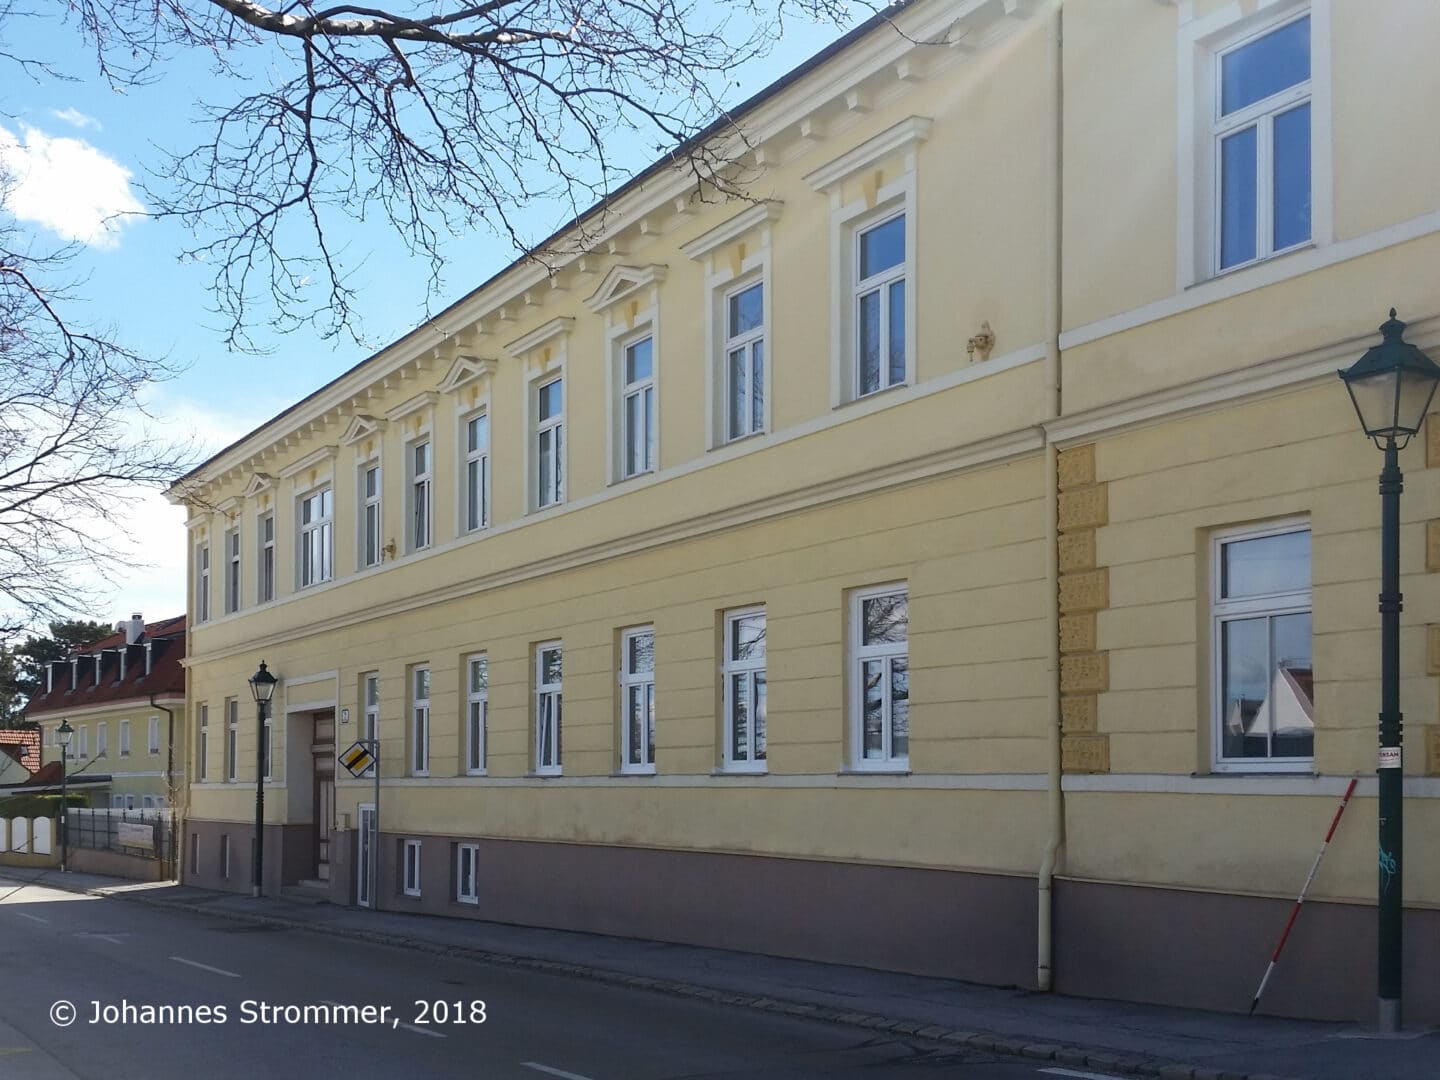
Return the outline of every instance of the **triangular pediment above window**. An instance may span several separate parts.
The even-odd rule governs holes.
[[[340,439],[342,445],[351,445],[379,434],[384,426],[384,422],[368,415],[356,415],[352,417]]]
[[[652,264],[644,267],[624,266],[613,267],[606,275],[598,289],[585,303],[593,312],[599,312],[641,290],[663,282],[668,268],[662,264]]]
[[[273,485],[273,478],[268,474],[261,472],[255,472],[243,492],[243,498],[252,498],[261,493],[270,489]]]
[[[452,392],[473,381],[493,376],[498,367],[498,362],[494,359],[462,355],[456,358],[446,375],[439,384],[439,390],[443,392]]]

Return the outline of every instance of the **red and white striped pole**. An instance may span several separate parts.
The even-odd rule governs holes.
[[[1292,910],[1250,1006],[1249,1014],[1253,1015],[1279,959],[1325,853],[1358,782],[1358,777],[1352,777],[1337,809],[1317,855]]]

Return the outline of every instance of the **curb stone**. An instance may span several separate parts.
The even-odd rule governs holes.
[[[976,1033],[919,1022],[837,1009],[809,1003],[741,995],[702,986],[622,973],[590,966],[444,944],[392,933],[313,923],[272,915],[214,908],[202,902],[162,900],[145,895],[47,880],[46,884],[71,892],[251,924],[344,938],[408,950],[673,995],[776,1014],[891,1032],[1008,1056],[1042,1060],[1164,1080],[1284,1080],[1269,1074],[1235,1073],[1161,1060],[1137,1057],[993,1033]]]

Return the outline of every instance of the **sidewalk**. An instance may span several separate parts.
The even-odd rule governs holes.
[[[830,1021],[1051,1061],[1055,1067],[1188,1080],[1282,1077],[1312,1080],[1428,1080],[1440,1074],[1440,1034],[1384,1040],[1354,1037],[1361,1032],[1352,1025],[1284,1020],[1070,997],[694,947],[429,916],[377,912],[278,898],[261,899],[176,885],[139,883],[94,875],[0,868],[0,880],[23,881],[232,919],[363,940]]]

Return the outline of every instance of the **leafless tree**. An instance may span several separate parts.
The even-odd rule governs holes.
[[[7,220],[0,218],[0,639],[29,626],[89,608],[106,573],[122,559],[137,557],[113,536],[119,514],[143,489],[169,483],[187,467],[193,454],[186,443],[159,437],[148,423],[141,398],[145,387],[170,374],[166,365],[146,360],[118,345],[110,330],[81,326],[62,313],[73,303],[76,283],[67,279],[68,251],[37,251]],[[7,186],[0,174],[0,203]]]
[[[342,2],[327,7],[303,0],[272,8],[251,0],[72,0],[69,5],[107,78],[120,85],[162,77],[165,61],[178,50],[204,50],[216,71],[201,146],[177,150],[145,187],[152,211],[180,218],[197,239],[186,254],[215,267],[214,294],[233,348],[251,344],[248,329],[263,321],[282,331],[306,324],[328,337],[351,326],[357,303],[352,275],[364,253],[343,248],[339,220],[381,220],[428,264],[432,298],[440,284],[445,240],[499,238],[512,250],[526,253],[537,240],[522,228],[526,209],[537,202],[577,217],[629,176],[637,156],[665,156],[694,175],[698,192],[727,185],[729,161],[697,133],[724,122],[723,101],[732,69],[771,48],[787,17],[834,20],[846,14],[847,0],[436,0],[391,10]]]

